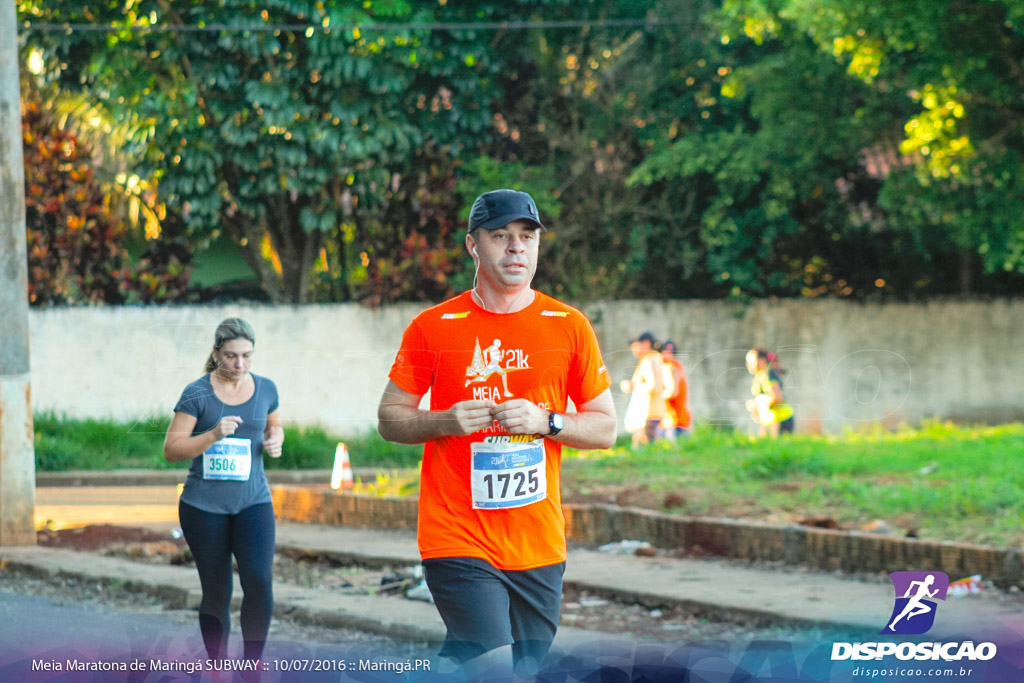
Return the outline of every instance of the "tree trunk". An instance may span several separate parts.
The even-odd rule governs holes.
[[[292,207],[291,203],[271,201],[269,208],[273,209],[266,221],[255,222],[239,216],[227,221],[232,235],[240,245],[245,259],[256,274],[261,287],[273,303],[302,304],[308,302],[311,270],[322,244],[323,236],[321,232],[305,232],[298,222],[298,211],[280,212],[281,207]],[[280,262],[281,270],[279,275],[271,261],[264,256],[262,245],[267,235]]]
[[[960,252],[959,263],[959,294],[965,297],[973,293],[973,255],[970,251],[964,250]]]
[[[259,284],[272,303],[282,303],[284,299],[284,294],[281,282],[270,263],[263,258],[260,248],[260,244],[264,231],[252,221],[245,217],[237,216],[231,219],[224,218],[224,222],[233,238],[240,247],[243,256],[256,275]]]
[[[278,250],[282,268],[282,277],[285,294],[288,301],[295,304],[300,304],[308,302],[310,282],[310,274],[318,253],[322,244],[323,233],[319,232],[306,233],[296,226],[299,232],[293,236],[291,247],[287,250]]]

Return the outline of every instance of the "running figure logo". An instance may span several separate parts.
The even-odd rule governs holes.
[[[935,601],[927,599],[945,600],[949,583],[948,576],[942,572],[925,572],[903,571],[890,574],[895,589],[896,597],[894,607],[886,627],[879,633],[886,634],[923,634],[933,626],[937,605]]]
[[[465,384],[467,388],[473,382],[484,382],[494,373],[500,374],[505,398],[514,396],[508,389],[507,378],[507,371],[499,365],[505,352],[501,347],[500,339],[494,339],[492,345],[481,351],[479,338],[477,338],[474,352],[471,364],[466,370],[467,379]]]

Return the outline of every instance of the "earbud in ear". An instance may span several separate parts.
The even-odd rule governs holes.
[[[472,249],[473,255],[478,257],[478,255],[476,247],[473,247]]]

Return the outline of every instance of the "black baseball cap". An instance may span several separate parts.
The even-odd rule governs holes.
[[[527,193],[509,189],[499,189],[482,194],[474,201],[469,215],[468,230],[472,231],[477,228],[483,228],[489,230],[495,230],[517,220],[524,220],[532,222],[540,228],[545,229],[539,218],[538,210],[534,201]]]
[[[654,336],[651,332],[644,332],[636,338],[631,341],[631,343],[639,342],[643,342],[645,341],[650,343],[652,347],[656,344],[656,340]]]

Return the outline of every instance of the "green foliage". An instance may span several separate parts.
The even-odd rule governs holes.
[[[872,2],[865,0],[824,0],[810,4],[786,0],[768,5],[758,0],[732,0],[725,2],[718,18],[726,36],[759,44],[766,57],[800,39],[810,40],[820,49],[819,63],[829,59],[870,90],[860,101],[878,100],[883,106],[873,105],[866,110],[854,99],[846,112],[868,114],[890,128],[888,136],[881,127],[863,141],[859,160],[881,188],[868,204],[875,216],[868,226],[890,232],[888,243],[925,256],[911,260],[914,284],[905,283],[899,288],[941,292],[941,278],[928,274],[927,261],[932,261],[932,272],[945,267],[957,275],[951,279],[964,294],[971,291],[984,273],[990,283],[1005,282],[1005,277],[990,277],[1001,272],[1024,272],[1024,220],[1017,206],[1020,180],[1024,175],[1024,116],[1018,104],[1024,80],[1020,59],[1024,38],[1018,2],[963,3],[959,0]]]
[[[793,295],[868,296],[878,290],[877,282],[901,285],[902,272],[921,272],[935,250],[935,243],[907,243],[897,252],[892,247],[904,233],[886,221],[877,204],[881,183],[864,160],[865,150],[893,145],[891,104],[830,58],[822,58],[816,46],[800,34],[789,34],[759,48],[750,40],[729,38],[727,28],[725,38],[709,48],[707,61],[714,65],[713,75],[694,83],[700,105],[690,134],[667,138],[635,168],[629,181],[636,187],[656,187],[672,184],[701,190],[692,207],[701,214],[699,236],[713,280],[734,296]],[[900,286],[905,294],[914,288]]]
[[[451,206],[452,164],[489,129],[495,77],[512,40],[494,43],[482,34],[405,29],[359,31],[359,25],[470,18],[431,2],[333,3],[310,6],[282,0],[255,5],[244,0],[171,6],[158,0],[81,6],[73,2],[38,3],[24,1],[19,9],[36,20],[115,24],[138,28],[155,25],[311,25],[309,30],[224,31],[199,34],[139,30],[108,33],[75,32],[37,36],[33,48],[43,50],[49,77],[65,89],[86,88],[111,111],[129,113],[151,123],[139,175],[157,180],[168,210],[187,226],[195,240],[207,240],[223,229],[240,245],[272,300],[306,301],[315,277],[319,297],[380,301],[448,293],[446,278],[451,271],[451,230],[457,206]]]
[[[345,441],[353,467],[415,467],[422,456],[422,446],[412,446],[384,441],[375,431],[344,437],[333,435],[318,427],[285,427],[286,441],[281,457],[277,459],[265,458],[263,463],[267,469],[329,469],[333,467],[335,451],[339,441]]]
[[[34,414],[36,469],[41,471],[128,469],[136,468],[165,469],[173,467],[163,458],[162,443],[170,420],[158,420],[145,423],[94,419],[72,419],[47,412]]]
[[[831,516],[846,528],[857,528],[877,520],[887,521],[898,531],[903,527],[918,529],[922,538],[1016,546],[1024,544],[1019,494],[1024,480],[1018,457],[1024,446],[1024,425],[1012,424],[995,427],[964,427],[942,422],[929,422],[916,429],[904,428],[894,432],[880,428],[831,436],[801,435],[761,441],[730,430],[699,424],[692,437],[676,444],[663,441],[633,451],[625,442],[608,451],[564,451],[563,484],[566,499],[603,486],[645,488],[660,495],[674,494],[673,513],[721,516],[768,516],[775,521]],[[35,416],[36,467],[41,471],[169,468],[161,453],[169,418],[130,422],[73,419],[44,412]],[[409,495],[415,492],[422,447],[391,444],[370,432],[344,438],[353,467],[384,469],[379,476],[359,482],[361,491],[377,495]],[[287,426],[283,458],[263,460],[268,469],[331,469],[338,437],[318,428]]]
[[[357,476],[353,488],[353,493],[365,495],[371,495],[380,497],[417,495],[419,488],[419,472],[407,470],[403,472],[395,470],[389,472],[379,473],[374,477],[373,481],[364,482]]]
[[[68,304],[154,302],[176,299],[182,295],[187,279],[186,269],[180,260],[155,249],[136,263],[129,253],[130,233],[111,213],[104,194],[94,175],[89,147],[66,129],[56,125],[35,100],[30,98],[22,107],[22,133],[24,154],[29,300],[33,306]]]
[[[740,463],[741,471],[745,476],[759,480],[775,480],[793,476],[808,475],[814,476],[831,474],[828,460],[817,454],[797,453],[789,449],[789,439],[785,441],[773,442],[774,448],[770,450],[759,452]]]
[[[466,286],[471,276],[462,247],[462,217],[476,193],[516,185],[536,194],[549,228],[536,284],[566,298],[814,296],[905,298],[962,293],[1020,293],[1024,284],[1024,224],[1017,200],[1024,175],[1023,14],[1012,2],[792,0],[607,0],[580,4],[568,0],[332,2],[310,5],[286,0],[167,3],[159,0],[126,3],[18,0],[19,16],[30,23],[78,22],[124,26],[123,32],[27,32],[26,54],[39,54],[45,66],[40,80],[59,88],[81,118],[102,120],[134,161],[132,169],[198,247],[228,237],[239,247],[272,301],[436,301]],[[679,23],[499,31],[410,28],[411,24],[516,20],[642,19],[652,17]],[[144,31],[155,26],[283,26],[279,30]]]
[[[701,3],[675,1],[636,3],[610,0],[595,7],[592,16],[615,18],[671,17],[683,23],[650,29],[594,26],[582,31],[548,31],[529,35],[532,62],[514,69],[506,82],[505,106],[501,111],[503,133],[488,153],[504,163],[521,161],[530,166],[549,166],[557,182],[551,194],[561,202],[561,216],[552,223],[542,267],[537,273],[540,286],[573,299],[594,297],[705,296],[716,290],[709,286],[702,250],[693,243],[700,217],[691,206],[700,189],[660,186],[647,191],[626,185],[631,171],[662,142],[664,131],[686,134],[695,108],[677,94],[686,89],[684,73],[717,39],[700,25]],[[573,19],[580,15],[578,5],[570,8]]]

